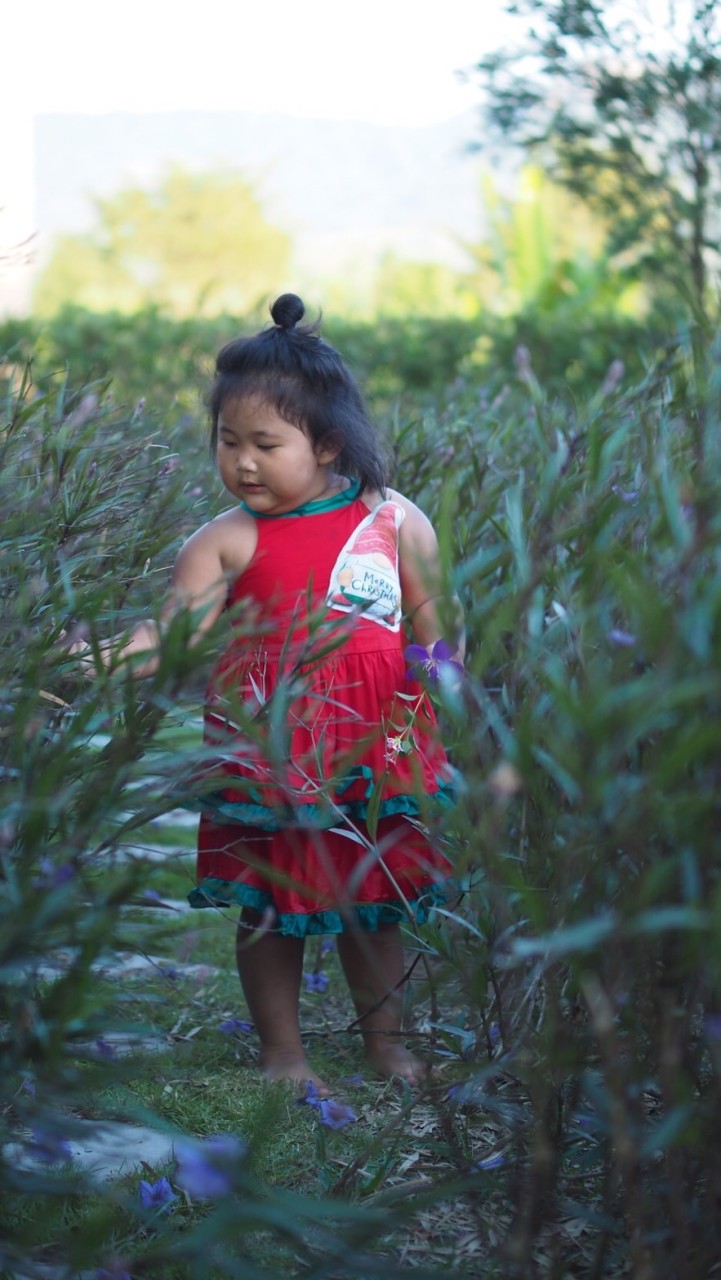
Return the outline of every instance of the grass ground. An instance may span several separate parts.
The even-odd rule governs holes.
[[[327,1198],[339,1206],[378,1206],[390,1195],[396,1207],[397,1229],[376,1241],[378,1258],[406,1267],[451,1267],[461,1274],[473,1274],[480,1251],[489,1247],[488,1195],[498,1202],[497,1173],[476,1167],[497,1151],[499,1127],[455,1106],[445,1098],[458,1070],[454,1055],[436,1057],[438,1080],[426,1091],[415,1092],[371,1077],[366,1070],[350,1002],[335,952],[317,938],[308,941],[305,972],[323,970],[330,980],[325,992],[302,991],[301,1014],[310,1062],[331,1086],[332,1096],[353,1110],[357,1121],[337,1131],[323,1126],[314,1107],[299,1105],[293,1086],[265,1083],[256,1067],[257,1045],[234,968],[235,925],[234,912],[185,910],[180,906],[193,883],[193,829],[182,821],[153,824],[133,836],[133,851],[152,851],[145,891],[124,911],[116,942],[115,962],[144,955],[150,963],[127,974],[110,966],[97,980],[93,1000],[99,1012],[98,1039],[112,1047],[116,1033],[130,1034],[141,1048],[131,1055],[118,1054],[87,1070],[87,1086],[78,1100],[78,1115],[167,1126],[169,1132],[199,1137],[233,1133],[249,1145],[247,1172],[269,1191]],[[87,1226],[101,1210],[92,1198],[71,1197],[48,1213],[45,1201],[5,1206],[16,1226],[20,1215],[36,1247],[51,1246],[61,1222]],[[306,1267],[296,1246],[278,1244],[278,1233],[248,1230],[244,1231],[244,1257],[277,1271],[300,1275]],[[122,1210],[123,1198],[137,1199],[139,1179],[155,1180],[173,1169],[145,1169],[118,1180],[119,1207],[112,1226],[119,1250],[133,1231],[133,1215]],[[429,1011],[419,982],[412,985],[414,1027],[426,1027]],[[207,1209],[178,1202],[171,1214],[197,1224]],[[162,1280],[192,1274],[166,1263]],[[429,1036],[417,1031],[421,1049]]]

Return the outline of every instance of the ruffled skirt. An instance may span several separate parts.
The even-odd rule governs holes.
[[[422,686],[405,681],[405,666],[399,647],[356,653],[342,652],[308,670],[283,672],[261,649],[250,660],[234,660],[232,651],[222,660],[207,700],[204,735],[213,755],[208,788],[196,806],[201,809],[196,888],[188,897],[195,907],[239,904],[259,911],[268,927],[290,935],[338,932],[355,926],[370,929],[405,918],[422,923],[433,904],[446,899],[451,883],[451,867],[439,844],[439,815],[454,802],[453,775],[440,742],[433,708]]]

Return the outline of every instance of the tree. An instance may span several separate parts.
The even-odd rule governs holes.
[[[152,304],[178,316],[230,312],[245,314],[267,300],[268,296],[286,286],[292,245],[287,234],[267,221],[251,183],[234,172],[190,174],[174,166],[155,189],[132,188],[95,203],[98,217],[96,228],[87,235],[62,236],[36,286],[35,309],[48,314],[69,301],[94,310],[133,311]]]
[[[605,7],[594,0],[518,0],[508,11],[533,18],[523,50],[500,50],[478,63],[477,72],[486,93],[486,122],[506,139],[539,156],[555,178],[602,214],[609,224],[609,250],[634,271],[671,283],[701,320],[708,315],[712,300],[712,283],[719,264],[719,203],[721,199],[721,35],[715,0],[659,0],[649,16],[642,6]]]
[[[403,259],[388,251],[381,260],[374,284],[375,313],[387,316],[421,315],[438,317],[449,316],[472,318],[477,314],[479,305],[468,272],[462,272],[442,263]]]
[[[640,311],[639,286],[631,284],[609,263],[608,228],[602,219],[562,186],[552,182],[541,167],[529,164],[521,168],[513,197],[502,196],[490,176],[483,181],[483,200],[487,232],[483,242],[465,246],[475,262],[474,281],[484,309],[500,314],[516,315],[534,308],[546,314],[579,302],[587,312],[636,312]]]

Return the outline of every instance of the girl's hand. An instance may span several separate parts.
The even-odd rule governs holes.
[[[97,671],[93,657],[92,648],[80,633],[81,627],[76,627],[69,633],[62,629],[59,634],[57,644],[63,646],[69,655],[77,659],[80,671],[87,679],[94,679],[97,675]]]
[[[96,678],[97,673],[90,646],[85,640],[79,640],[74,642],[69,646],[68,651],[70,655],[78,659],[78,664],[83,675],[90,679]]]

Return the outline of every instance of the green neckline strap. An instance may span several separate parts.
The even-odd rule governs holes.
[[[243,510],[249,512],[255,519],[264,520],[276,520],[291,517],[320,514],[344,507],[356,499],[360,491],[361,486],[359,480],[351,483],[349,487],[330,497],[317,499],[306,503],[290,511],[277,514],[255,512],[244,503],[240,504]]]
[[[245,906],[262,912],[266,908],[273,905],[270,892],[251,885],[208,876],[188,894],[188,901],[193,908]],[[302,937],[325,934],[339,934],[347,930],[349,923],[348,917],[335,909],[309,913],[279,913],[276,918],[275,931],[285,936]],[[382,903],[353,904],[354,922],[365,931],[374,932],[383,925],[410,922],[405,903],[399,900],[390,900]],[[446,906],[452,894],[458,892],[458,884],[449,876],[439,884],[433,884],[423,887],[418,898],[409,901],[414,924],[422,925],[431,918],[435,907]]]

